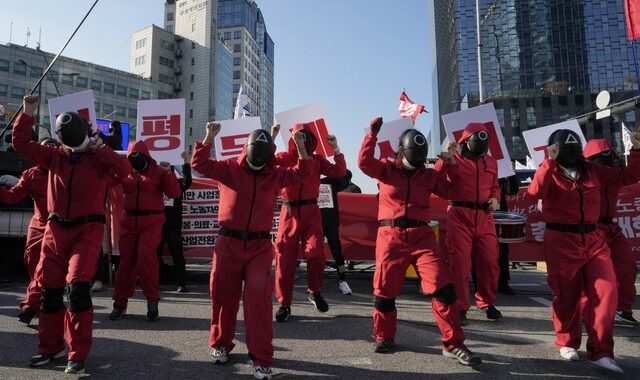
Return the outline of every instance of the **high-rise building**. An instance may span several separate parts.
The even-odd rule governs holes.
[[[225,120],[232,119],[234,107],[233,100],[233,81],[232,77],[233,67],[233,57],[231,48],[225,40],[219,34],[216,46],[217,50],[216,76],[215,107],[217,120]]]
[[[273,85],[274,63],[274,44],[266,29],[264,19],[255,1],[251,0],[219,0],[218,17],[218,31],[233,47],[233,94],[235,103],[238,92],[241,86],[249,101],[249,113],[254,116],[260,116],[263,127],[268,128],[273,124]]]
[[[626,39],[624,12],[622,2],[613,0],[480,0],[480,33],[482,44],[482,77],[484,102],[494,102],[511,157],[522,159],[526,154],[526,148],[521,136],[524,130],[547,125],[573,118],[595,110],[595,98],[600,91],[607,90],[611,93],[612,103],[635,96],[636,82],[632,65],[632,51]],[[479,100],[476,31],[476,0],[454,0],[457,41],[451,41],[451,32],[441,25],[435,30],[443,35],[438,35],[437,57],[446,57],[448,49],[457,52],[457,67],[458,107],[464,107],[463,100],[470,106],[477,105]],[[611,140],[617,148],[621,149],[620,121],[635,122],[636,116],[634,110],[601,120],[585,119],[582,125],[586,138],[606,138]],[[440,108],[443,114],[451,111],[441,98],[448,96],[453,85],[439,79],[442,62],[438,60],[438,75],[440,90]],[[450,9],[442,4],[436,10],[436,25],[441,18],[450,16]]]

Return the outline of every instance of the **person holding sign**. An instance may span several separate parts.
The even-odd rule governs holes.
[[[376,241],[376,268],[373,281],[375,300],[373,316],[375,343],[375,352],[385,353],[393,349],[397,322],[396,298],[400,293],[408,265],[413,265],[419,275],[423,292],[432,295],[432,312],[442,334],[443,356],[457,359],[462,365],[478,365],[482,360],[464,345],[464,334],[459,322],[459,316],[456,304],[456,290],[446,262],[438,247],[433,230],[429,225],[430,220],[429,213],[431,192],[448,200],[450,193],[451,183],[432,169],[425,167],[428,149],[427,141],[422,133],[414,129],[407,129],[400,137],[396,162],[376,159],[374,154],[377,143],[377,135],[383,123],[379,116],[370,122],[370,131],[365,137],[360,150],[358,165],[365,174],[377,180],[379,185],[378,231]],[[457,166],[452,152],[444,152],[441,156],[454,174]]]
[[[561,357],[567,360],[579,360],[578,349],[580,345],[583,320],[587,331],[587,358],[592,363],[618,373],[624,372],[614,359],[613,325],[618,299],[615,270],[611,260],[611,252],[603,232],[596,227],[601,214],[601,201],[607,203],[607,199],[602,199],[603,186],[620,186],[638,181],[640,177],[640,133],[636,132],[631,135],[633,147],[629,156],[629,166],[625,168],[608,167],[584,160],[581,140],[576,132],[566,129],[558,129],[550,135],[547,149],[548,155],[536,172],[532,182],[528,188],[528,194],[534,198],[542,200],[542,215],[545,226],[543,246],[548,275],[547,281],[554,294],[552,309],[556,341]],[[586,294],[586,303],[583,308],[581,297]]]
[[[41,145],[31,140],[31,128],[34,123],[34,114],[38,107],[39,97],[30,95],[24,97],[24,112],[18,117],[13,133],[13,147],[37,165],[49,169],[47,204],[49,214],[44,233],[39,263],[36,272],[36,278],[42,289],[41,312],[39,318],[39,338],[38,353],[31,358],[30,366],[41,366],[65,356],[65,340],[69,348],[66,373],[82,373],[92,342],[93,308],[90,293],[91,281],[95,272],[103,235],[105,219],[104,200],[109,179],[115,177],[125,178],[129,171],[126,162],[99,140],[95,138],[90,125],[76,112],[63,112],[56,119],[55,132],[62,147]],[[69,306],[65,307],[63,298],[66,288],[68,292]]]
[[[271,265],[273,258],[273,247],[270,233],[278,193],[284,187],[298,185],[305,179],[309,163],[304,144],[304,136],[300,133],[295,133],[295,143],[298,153],[298,164],[293,169],[275,166],[273,141],[267,131],[258,128],[250,134],[240,156],[236,159],[216,160],[210,158],[211,144],[221,128],[220,122],[209,122],[206,126],[206,134],[202,143],[196,142],[191,163],[193,169],[204,176],[219,181],[220,195],[218,219],[220,229],[213,251],[213,262],[210,280],[212,314],[209,341],[213,364],[225,364],[228,360],[228,353],[236,346],[233,342],[240,299],[242,294],[247,347],[255,368],[254,377],[258,379],[272,379],[273,345],[272,303],[273,283],[271,277]]]
[[[503,314],[494,306],[497,291],[499,272],[498,260],[499,256],[496,231],[491,213],[499,208],[500,190],[498,184],[498,169],[496,160],[488,155],[489,135],[485,125],[481,123],[470,123],[465,128],[458,141],[449,143],[449,149],[460,148],[455,152],[456,170],[450,170],[452,166],[440,159],[433,168],[452,181],[450,204],[447,211],[448,216],[445,243],[451,262],[450,266],[458,296],[457,304],[460,314],[461,325],[467,325],[467,312],[470,308],[469,291],[469,274],[474,263],[477,279],[477,286],[475,297],[477,307],[485,313],[488,320],[500,320]]]
[[[116,275],[113,295],[114,305],[108,319],[117,320],[125,314],[129,298],[133,295],[138,277],[147,302],[147,319],[153,321],[158,317],[159,285],[159,263],[156,256],[157,248],[161,240],[162,228],[165,220],[163,193],[172,199],[182,194],[177,179],[168,162],[162,162],[158,165],[150,155],[148,148],[142,140],[129,143],[127,154],[127,158],[132,168],[128,176],[120,181],[123,187],[124,201],[124,215],[121,220],[121,233],[119,243],[120,261]]]
[[[632,308],[635,301],[636,293],[635,283],[637,272],[635,254],[631,249],[618,223],[614,223],[613,219],[616,213],[616,204],[619,197],[621,186],[603,186],[601,190],[600,216],[598,220],[598,227],[604,234],[611,252],[611,257],[616,275],[618,292],[618,305],[616,313],[618,319],[637,325],[639,323],[633,316]],[[586,144],[583,155],[588,161],[609,167],[623,167],[624,163],[606,139],[592,139]],[[630,185],[637,182],[630,177],[630,181],[622,186]]]
[[[334,151],[334,165],[323,157],[314,153],[318,143],[316,138],[304,124],[295,124],[291,134],[299,134],[304,137],[305,148],[309,155],[308,176],[305,181],[286,187],[282,190],[283,206],[281,212],[277,238],[275,243],[276,257],[276,273],[275,286],[277,298],[280,305],[275,317],[278,322],[285,322],[290,316],[298,250],[301,242],[307,263],[308,300],[321,312],[327,312],[329,307],[321,292],[324,269],[324,239],[322,229],[322,220],[317,201],[319,194],[320,176],[341,177],[346,176],[346,162],[338,146],[336,136],[328,135],[326,139]],[[292,137],[288,145],[288,151],[276,154],[276,164],[285,167],[294,167],[297,161],[295,144]],[[275,140],[280,128],[279,124],[271,128],[271,138]]]

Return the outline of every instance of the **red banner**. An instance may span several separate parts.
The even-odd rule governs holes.
[[[626,26],[628,39],[632,41],[637,39],[640,35],[640,0],[623,0],[625,12]]]

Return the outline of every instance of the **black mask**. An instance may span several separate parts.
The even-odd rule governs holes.
[[[56,120],[56,128],[55,130],[58,137],[62,144],[73,150],[81,151],[88,143],[90,130],[89,126],[82,116],[75,112],[64,112],[58,116]]]
[[[470,136],[466,143],[468,150],[471,154],[477,158],[484,156],[488,150],[489,140],[489,136],[487,132],[482,130],[477,132]]]
[[[311,154],[314,153],[317,147],[317,140],[315,136],[309,131],[307,129],[303,129],[299,131],[303,134],[304,138],[304,143],[307,154]]]
[[[138,171],[142,171],[147,167],[148,163],[148,158],[145,154],[138,152],[132,152],[128,157],[128,159],[132,166],[134,170]]]
[[[259,170],[267,164],[268,164],[273,155],[273,143],[270,135],[265,130],[259,129],[251,133],[248,138],[246,148],[246,160],[252,170]]]
[[[568,168],[575,168],[583,162],[582,145],[580,138],[575,132],[567,129],[561,129],[552,133],[549,139],[549,145],[558,144],[559,148],[558,156],[556,159],[557,163],[563,167]]]
[[[400,139],[399,150],[410,165],[414,167],[419,167],[423,165],[426,160],[428,151],[428,144],[426,138],[420,131],[413,129],[408,129],[401,135]]]

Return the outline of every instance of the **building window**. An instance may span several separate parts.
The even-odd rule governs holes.
[[[119,117],[126,117],[126,107],[122,106],[116,106],[116,115]]]
[[[44,122],[43,120],[43,125],[46,127],[50,127],[50,117],[48,116],[46,116],[43,118]]]
[[[45,103],[48,104],[49,100],[57,97],[57,95],[53,93],[46,92],[45,95]]]
[[[113,105],[105,103],[103,103],[103,107],[102,110],[105,116],[111,114],[113,111]]]
[[[194,66],[195,64],[195,57],[191,57],[191,65]]]
[[[137,117],[137,109],[133,108],[129,108],[128,111],[129,118],[134,119],[138,118]]]
[[[73,75],[67,74],[62,74],[62,84],[71,85],[73,85],[74,84]]]
[[[0,96],[6,96],[8,91],[8,86],[5,84],[1,84],[0,82]]]
[[[37,70],[31,69],[30,68],[30,73],[32,78],[38,78],[42,75],[43,71],[43,69],[42,68],[34,67]]]
[[[160,91],[158,91],[158,99],[169,99],[173,98],[172,94],[167,93]]]
[[[10,61],[2,59],[0,59],[0,71],[9,72],[10,62]]]
[[[241,44],[234,44],[234,49],[233,51],[237,53],[237,52],[241,52]]]
[[[142,38],[144,39],[137,40],[136,43],[136,49],[138,49],[143,48],[146,44],[146,38]]]
[[[241,39],[241,32],[239,31],[234,31],[234,39]]]
[[[233,65],[236,66],[240,66],[241,64],[241,58],[239,57],[234,57],[233,60]]]
[[[190,83],[194,83],[194,74],[191,74],[190,79]]]
[[[15,99],[22,99],[26,93],[24,88],[14,86],[12,89],[11,97]]]
[[[129,88],[129,97],[133,99],[139,99],[139,90],[137,89]]]
[[[166,28],[167,31],[171,33],[174,33],[174,25],[168,25]]]
[[[190,109],[189,112],[189,118],[191,118],[192,120],[193,116],[193,109]]]
[[[127,87],[119,85],[117,87],[117,95],[122,96],[126,96],[127,94]]]
[[[79,87],[83,88],[87,88],[88,79],[87,78],[78,76],[76,79],[76,86]]]
[[[160,56],[159,59],[159,63],[164,66],[172,68],[174,67],[174,63],[173,60]]]
[[[135,58],[135,66],[139,66],[144,64],[145,62],[145,55],[138,57]]]
[[[106,82],[105,81],[103,88],[103,92],[106,93],[113,94],[114,92],[114,84]]]
[[[58,72],[54,70],[50,70],[47,76],[49,80],[57,83],[58,82],[59,72]]]
[[[196,45],[196,44],[193,40],[191,43],[191,49],[195,49]]]
[[[26,77],[27,66],[24,64],[18,62],[14,62],[14,66],[13,73],[16,74],[21,75],[25,75]]]
[[[240,85],[241,84],[234,84],[233,87],[233,92],[237,93],[238,91],[239,93]]]
[[[159,75],[159,82],[168,84],[172,84],[173,82],[172,77],[161,73]]]
[[[231,38],[231,32],[224,32],[223,38],[226,40],[230,40]]]
[[[91,88],[92,90],[101,91],[102,87],[102,83],[101,81],[92,79],[91,82]]]
[[[235,72],[234,70],[233,79],[240,79],[240,72],[241,71],[237,70]]]
[[[192,92],[190,92],[190,100],[193,100],[194,98],[194,93]]]
[[[193,129],[191,126],[189,129],[189,136],[192,136]]]
[[[149,100],[151,96],[151,93],[147,91],[141,91],[141,99],[144,100]]]
[[[192,26],[191,31],[194,32],[196,31],[196,24],[194,23],[192,23]]]
[[[174,13],[172,12],[168,12],[167,15],[166,20],[169,21],[173,21],[174,19]]]

